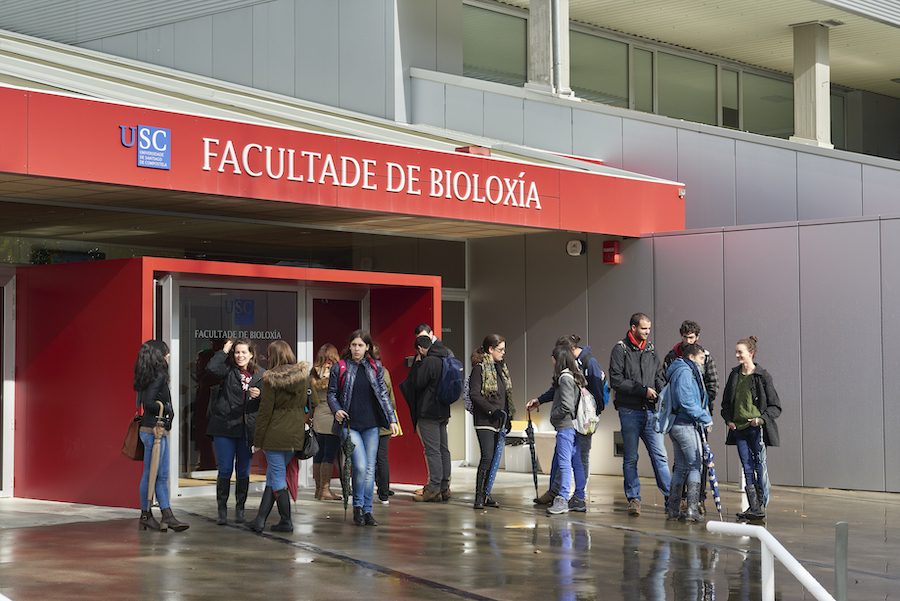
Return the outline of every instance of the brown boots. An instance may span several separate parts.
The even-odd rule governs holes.
[[[320,466],[319,478],[317,484],[319,494],[316,498],[323,500],[342,500],[342,496],[331,491],[330,486],[331,478],[334,466],[333,463],[322,463]],[[315,472],[315,464],[313,467]]]

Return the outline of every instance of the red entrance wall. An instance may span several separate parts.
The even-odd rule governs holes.
[[[440,326],[440,278],[434,277],[145,258],[17,268],[16,331],[16,425],[14,495],[19,497],[137,508],[141,463],[127,460],[119,453],[125,428],[134,408],[133,365],[139,344],[153,336],[153,277],[168,273],[249,279],[262,283],[278,281],[342,288],[370,289],[372,333],[386,357],[396,385],[407,375],[402,367],[416,323],[433,322],[436,329]],[[422,483],[425,475],[421,446],[411,426],[402,398],[397,398],[405,435],[391,444],[393,482]]]

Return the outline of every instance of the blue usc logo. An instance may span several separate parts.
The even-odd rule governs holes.
[[[254,300],[244,299],[236,299],[235,301],[225,301],[225,308],[227,313],[232,313],[234,318],[234,325],[250,326],[254,326]]]
[[[139,125],[135,127],[120,125],[120,137],[122,145],[128,148],[134,147],[137,142],[137,166],[142,167],[169,170],[171,166],[171,130],[157,127]]]

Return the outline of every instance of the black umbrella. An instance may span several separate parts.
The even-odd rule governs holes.
[[[527,411],[528,420],[528,424],[525,431],[528,444],[530,449],[532,465],[532,470],[534,482],[536,497],[540,497],[538,490],[538,465],[536,453],[533,423],[530,414],[530,410]]]
[[[724,520],[722,512],[722,508],[718,484],[715,469],[714,460],[714,456],[706,438],[705,428],[701,425],[699,429],[703,448],[703,459],[708,471],[708,478],[718,512],[719,512],[720,520]]]
[[[344,512],[344,519],[346,522],[348,502],[351,494],[352,454],[355,449],[355,445],[352,441],[350,436],[349,417],[347,417],[347,424],[346,435],[341,447],[344,456],[343,463],[343,467],[341,471],[341,481],[343,494]]]

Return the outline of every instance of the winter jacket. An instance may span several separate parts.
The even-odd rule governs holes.
[[[221,379],[220,384],[212,389],[214,393],[210,400],[210,418],[206,433],[210,437],[219,436],[239,438],[245,433],[247,442],[254,441],[254,431],[260,401],[258,397],[252,400],[242,386],[240,368],[227,363],[228,354],[219,349],[205,366],[208,373]],[[261,370],[251,376],[249,387],[258,387],[264,370]]]
[[[436,390],[442,374],[443,366],[443,358],[451,355],[450,351],[437,341],[429,350],[426,356],[419,361],[415,362],[406,379],[401,385],[400,389],[405,398],[410,409],[414,427],[420,418],[439,420],[450,419],[450,406],[439,401],[436,397]]]
[[[705,359],[703,366],[699,368],[702,376],[707,395],[708,411],[712,414],[714,407],[714,402],[719,389],[719,378],[715,362],[712,356],[708,351],[704,349]],[[683,343],[678,343],[666,356],[663,361],[663,368],[667,371],[672,364],[678,359],[682,357],[682,351]]]
[[[624,408],[642,410],[654,410],[657,400],[646,398],[647,389],[653,387],[659,394],[666,382],[662,365],[651,342],[647,341],[643,350],[633,344],[627,336],[615,344],[611,352],[609,370],[609,380],[611,388],[616,392],[614,404],[617,409]]]
[[[696,379],[688,359],[680,358],[671,364],[666,374],[668,381],[667,394],[673,395],[673,407],[677,407],[677,415],[675,423],[691,422],[695,424],[711,424],[712,420],[705,407],[705,395]]]
[[[359,364],[349,358],[345,360],[346,369],[342,378],[340,374],[340,361],[331,367],[327,396],[327,401],[333,415],[341,409],[350,415],[352,411],[352,395],[355,379],[359,377],[366,377],[374,393],[381,411],[376,411],[376,416],[380,427],[389,428],[391,423],[397,423],[397,419],[388,395],[383,375],[384,371],[381,362],[366,357]],[[341,435],[341,423],[335,420],[332,434]]]
[[[581,370],[587,381],[587,387],[594,398],[598,415],[602,412],[609,398],[609,384],[605,373],[596,358],[592,355],[590,346],[581,347],[582,350],[576,359]],[[540,396],[538,398],[539,403],[542,404],[553,400],[555,390],[553,386]]]
[[[751,389],[754,403],[758,409],[763,422],[762,428],[765,444],[769,446],[779,446],[780,442],[779,432],[775,419],[781,415],[781,409],[780,400],[776,391],[770,374],[764,369],[757,365],[755,370],[751,377]],[[723,392],[722,405],[720,413],[726,423],[733,421],[736,386],[741,366],[739,365],[731,371]],[[734,431],[728,429],[726,441],[727,446],[736,444]]]
[[[326,397],[330,374],[331,364],[329,363],[319,367],[312,367],[310,375],[313,386],[317,393],[315,396],[315,401],[312,406],[314,411],[312,420],[313,428],[316,433],[330,435],[332,431],[334,420],[333,415],[327,403]]]
[[[574,424],[573,420],[575,415],[580,394],[579,388],[570,370],[564,369],[560,374],[558,380],[558,384],[555,388],[553,403],[550,416],[550,421],[556,431],[573,428]]]
[[[171,429],[171,424],[174,414],[171,399],[169,387],[165,373],[158,371],[145,390],[141,391],[140,395],[140,399],[143,406],[144,414],[141,423],[141,427],[147,427],[151,428],[156,425],[159,414],[160,407],[157,401],[163,402],[163,419],[167,431]]]
[[[482,363],[478,363],[473,369],[470,375],[469,386],[469,395],[473,404],[473,415],[475,428],[497,430],[508,425],[503,423],[503,413],[506,409],[506,381],[498,374],[502,368],[502,363],[496,363],[498,373],[497,382],[497,391],[486,397],[482,395],[483,373]]]
[[[254,446],[261,449],[286,451],[302,449],[304,442],[307,407],[316,393],[309,380],[309,364],[305,361],[298,364],[284,365],[264,373],[262,377],[262,385],[254,442]]]

